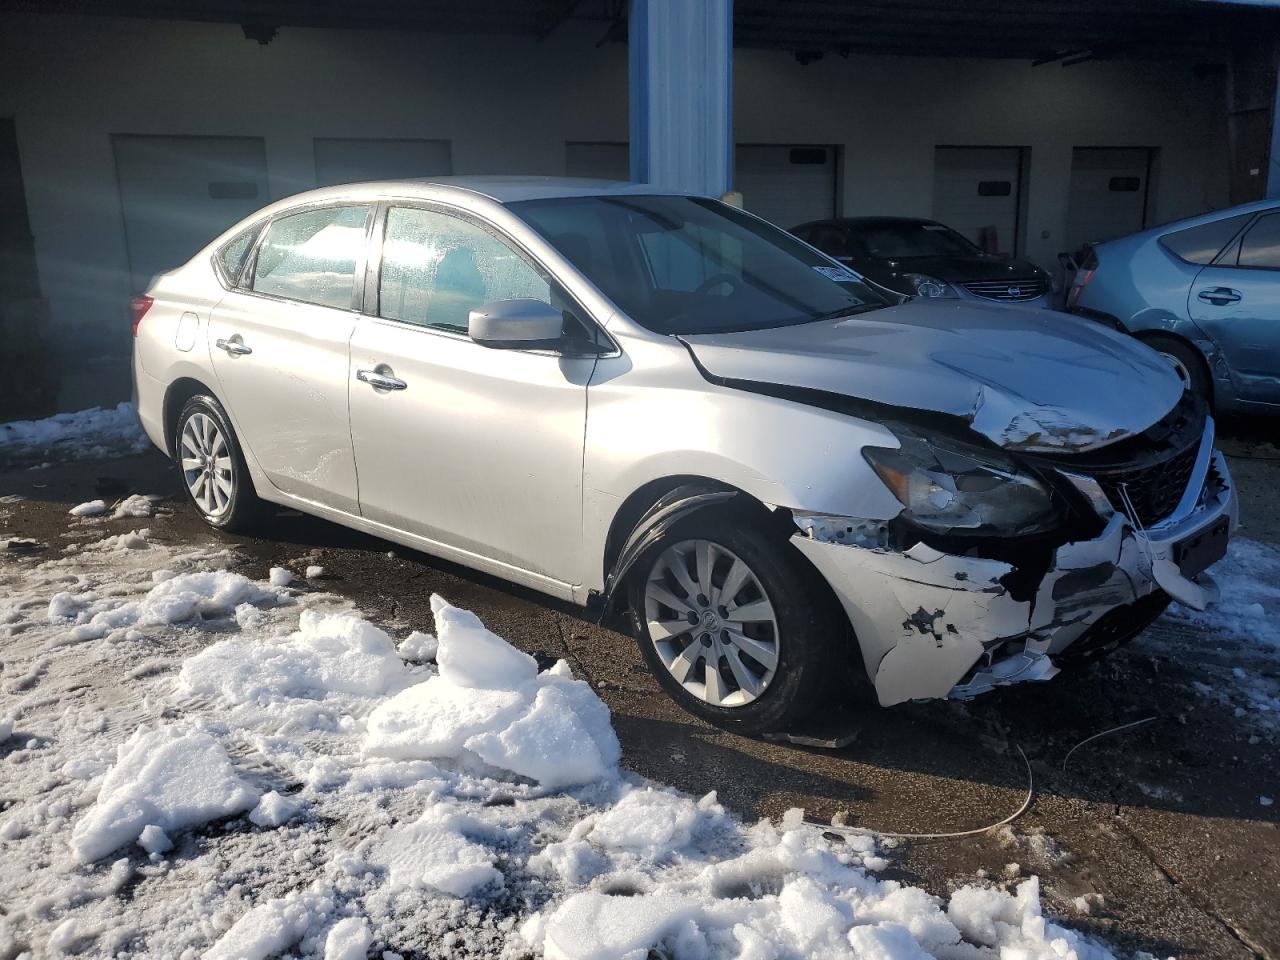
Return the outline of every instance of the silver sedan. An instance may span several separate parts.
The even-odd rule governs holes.
[[[701,717],[745,732],[787,728],[835,694],[893,704],[915,698],[972,696],[1004,684],[1050,678],[1062,664],[1102,654],[1137,633],[1172,600],[1201,607],[1214,598],[1206,568],[1221,556],[1236,521],[1235,493],[1208,414],[1154,351],[1099,325],[1061,315],[957,300],[892,304],[849,268],[757,218],[714,201],[626,183],[490,178],[349,185],[286,198],[237,225],[134,301],[138,412],[151,439],[178,462],[193,506],[217,529],[248,531],[275,505],[287,505],[542,591],[630,625],[651,668],[677,702]]]

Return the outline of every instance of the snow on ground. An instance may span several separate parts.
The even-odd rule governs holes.
[[[1221,664],[1220,676],[1206,674],[1194,687],[1201,696],[1231,705],[1239,718],[1247,717],[1264,727],[1280,730],[1280,680],[1274,666],[1280,651],[1280,548],[1238,536],[1231,543],[1226,557],[1210,569],[1222,592],[1219,602],[1202,612],[1175,605],[1166,613],[1167,620],[1200,628],[1184,640],[1164,639],[1175,656],[1183,643],[1194,646],[1194,659],[1205,660],[1205,645],[1211,637],[1216,660]]]
[[[131,403],[123,402],[112,408],[96,407],[73,413],[62,413],[40,420],[14,421],[0,424],[0,457],[17,454],[36,455],[59,459],[76,459],[121,456],[146,450],[150,445]]]
[[[0,746],[6,805],[0,812],[0,955],[261,958],[282,954],[338,960],[376,956],[711,960],[715,958],[1105,958],[1108,950],[1042,916],[1035,878],[1011,888],[967,886],[943,900],[876,874],[887,865],[870,836],[822,834],[793,810],[781,823],[743,824],[709,795],[691,798],[623,772],[607,707],[561,662],[545,672],[467,613],[433,597],[438,637],[412,632],[400,642],[334,595],[293,590],[282,576],[256,583],[226,569],[235,559],[220,547],[163,544],[137,529],[45,561],[29,555],[0,564],[0,684],[13,732]]]

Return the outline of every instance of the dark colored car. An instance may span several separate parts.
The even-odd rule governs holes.
[[[813,221],[791,229],[794,235],[843,263],[874,283],[910,297],[972,299],[1047,308],[1053,306],[1050,275],[1028,261],[1001,257],[986,252],[946,225],[930,220],[894,217],[858,217]]]

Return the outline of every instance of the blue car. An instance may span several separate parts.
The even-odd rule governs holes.
[[[1210,401],[1218,411],[1280,413],[1280,199],[1247,204],[1166,225],[1092,247],[1077,272],[1067,297],[1067,309],[1137,337],[1161,353],[1174,367],[1188,388]]]

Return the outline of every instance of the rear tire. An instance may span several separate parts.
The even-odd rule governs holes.
[[[225,411],[215,397],[199,393],[189,399],[180,412],[173,439],[174,458],[180,472],[187,497],[207,524],[217,529],[237,533],[245,533],[261,526],[270,515],[270,506],[256,495],[243,453]]]
[[[1184,387],[1211,404],[1212,400],[1212,384],[1204,357],[1199,351],[1180,340],[1166,337],[1152,337],[1143,341],[1159,353],[1174,369],[1183,383]]]
[[[637,560],[627,585],[634,632],[646,663],[666,692],[685,710],[713,724],[743,734],[784,731],[811,712],[827,704],[833,685],[848,676],[852,634],[834,599],[796,549],[779,536],[762,533],[752,517],[736,511],[703,512],[678,522],[666,536]]]

